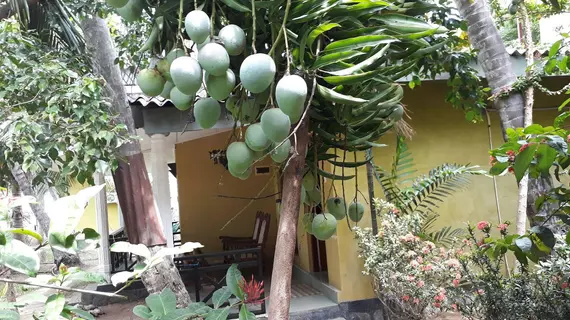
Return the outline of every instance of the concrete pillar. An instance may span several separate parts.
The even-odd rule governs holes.
[[[99,271],[108,281],[110,280],[111,266],[111,262],[109,246],[109,230],[107,206],[106,189],[104,188],[95,196],[96,215],[96,220],[97,230],[101,237],[100,240],[100,246],[98,250]],[[96,185],[107,184],[103,174],[99,173],[95,173],[94,180]]]
[[[167,247],[173,247],[172,217],[169,176],[169,169],[167,161],[167,157],[172,151],[173,146],[168,144],[167,145],[166,136],[162,134],[153,134],[151,137],[151,152],[150,156],[151,160],[151,164],[152,184],[155,201],[159,215],[160,215],[164,234],[167,240]]]

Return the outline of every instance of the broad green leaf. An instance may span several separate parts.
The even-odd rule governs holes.
[[[528,147],[521,152],[516,156],[514,165],[513,166],[514,172],[518,183],[521,180],[527,171],[529,166],[533,160],[535,152],[538,146],[537,144],[529,144]]]
[[[38,255],[35,250],[19,240],[13,239],[4,246],[0,246],[0,263],[9,268],[20,273],[26,274],[32,277],[36,275],[40,267],[40,260]]]
[[[371,19],[383,23],[386,27],[405,33],[412,33],[423,32],[435,29],[435,32],[439,33],[443,33],[448,31],[445,27],[441,26],[435,26],[428,23],[423,19],[421,19],[401,14],[390,13],[388,14],[377,15]]]
[[[544,128],[539,124],[533,124],[529,126],[525,128],[524,128],[523,132],[526,134],[540,134],[544,133]]]
[[[228,317],[231,309],[229,308],[231,307],[227,307],[223,309],[215,309],[209,312],[206,317],[205,320],[226,320]]]
[[[77,228],[79,221],[84,213],[89,201],[102,190],[105,186],[104,184],[97,186],[89,187],[81,190],[77,194],[57,199],[54,204],[51,205],[48,211],[48,214],[51,220],[49,233],[59,232],[66,236],[74,232]]]
[[[32,237],[36,239],[41,243],[43,242],[43,237],[39,234],[31,230],[27,229],[17,228],[19,229],[9,229],[5,231],[17,234],[26,235]]]
[[[530,232],[535,234],[541,241],[542,243],[548,247],[548,248],[553,249],[556,243],[556,240],[553,233],[549,228],[542,226],[535,226],[530,229]]]
[[[537,170],[543,174],[548,175],[551,167],[555,159],[556,159],[557,151],[546,144],[540,144],[537,150]]]
[[[239,320],[256,320],[256,318],[255,314],[254,314],[248,310],[246,305],[245,304],[241,306],[239,314]]]
[[[0,246],[2,246],[6,245],[7,241],[6,235],[5,235],[3,231],[2,233],[0,230]]]
[[[237,264],[233,264],[227,271],[226,276],[226,284],[230,292],[235,296],[241,300],[245,299],[244,298],[244,293],[240,286],[244,280],[242,275],[237,266]]]
[[[325,32],[337,27],[340,27],[341,25],[337,23],[326,23],[320,25],[309,33],[307,40],[307,46],[311,49],[312,45],[317,38],[318,37]]]
[[[188,310],[189,314],[196,316],[204,316],[209,313],[212,309],[209,306],[202,302],[195,302],[190,304],[189,304],[186,310]]]
[[[528,262],[527,255],[521,251],[519,250],[515,250],[514,253],[516,258],[522,265],[527,266],[528,266]]]
[[[66,282],[71,282],[76,284],[79,283],[85,284],[92,283],[102,284],[106,283],[106,281],[104,277],[100,274],[92,272],[83,271],[80,271],[73,273],[66,277]]]
[[[341,104],[352,105],[358,105],[367,102],[367,100],[352,96],[346,95],[341,94],[333,90],[317,84],[317,92],[324,98],[330,101]]]
[[[145,245],[141,244],[134,245],[128,242],[120,241],[112,244],[109,251],[116,252],[132,253],[134,254],[144,258],[145,260],[149,260],[151,259],[151,255],[150,251]]]
[[[526,237],[522,237],[515,240],[516,247],[517,246],[522,252],[526,253],[530,253],[532,248],[532,242],[530,238]]]
[[[133,308],[133,314],[134,314],[139,317],[145,319],[151,319],[152,315],[152,313],[150,309],[147,306],[143,305],[138,305]]]
[[[85,239],[88,240],[98,240],[100,239],[100,235],[98,232],[91,228],[86,228],[81,232],[85,235]]]
[[[221,306],[228,301],[232,294],[227,286],[225,286],[213,292],[212,301],[215,309],[219,308]]]
[[[568,245],[570,245],[570,233],[569,231],[566,235],[565,240]]]
[[[175,310],[176,310],[176,297],[170,288],[166,288],[159,294],[152,294],[148,296],[145,300],[147,305],[154,315],[158,315],[163,316]]]
[[[548,59],[550,59],[557,55],[560,48],[563,40],[559,40],[555,42],[550,46],[549,52]]]
[[[20,320],[20,316],[18,312],[10,310],[0,310],[0,319],[5,320]]]
[[[201,248],[204,246],[197,242],[187,242],[182,245],[182,246],[174,248],[163,248],[158,251],[152,258],[153,260],[160,259],[161,262],[163,257],[187,253],[193,252],[196,249]]]
[[[333,64],[365,54],[364,52],[353,50],[344,51],[333,53],[327,54],[319,56],[312,65],[312,69],[317,69]]]
[[[489,173],[492,175],[499,175],[503,173],[509,166],[509,163],[507,162],[497,162],[491,167]]]
[[[190,310],[186,309],[178,309],[170,312],[164,316],[161,317],[160,320],[180,320],[195,319],[195,314],[193,314]]]
[[[137,274],[135,272],[127,271],[122,271],[117,273],[116,273],[111,276],[111,283],[116,287],[120,284],[127,283],[127,281],[131,278]]]
[[[365,36],[361,36],[335,41],[326,46],[323,53],[331,53],[345,51],[350,50],[354,50],[366,47],[374,47],[381,44],[386,44],[399,41],[395,38],[390,36],[384,35],[369,35]]]
[[[79,317],[82,319],[89,320],[95,320],[95,318],[92,314],[87,311],[80,309],[76,307],[70,306],[65,306],[65,309],[69,310],[70,312]]]
[[[220,0],[229,7],[235,10],[242,12],[251,12],[251,9],[238,2],[234,0]]]
[[[63,311],[65,304],[65,297],[63,293],[55,294],[48,297],[46,301],[45,308],[45,320],[59,320],[60,313]]]

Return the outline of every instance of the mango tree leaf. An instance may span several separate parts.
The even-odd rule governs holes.
[[[317,84],[317,91],[319,95],[328,100],[337,103],[349,105],[359,105],[363,103],[367,102],[367,100],[360,98],[352,96],[346,95],[341,94],[335,91],[325,87]]]
[[[254,314],[248,310],[245,304],[241,306],[239,314],[239,320],[254,320],[256,319],[255,314]]]
[[[251,12],[251,9],[248,7],[234,0],[222,0],[222,2],[232,9],[242,12]]]
[[[133,308],[133,314],[134,314],[139,317],[145,319],[151,319],[152,317],[152,313],[150,309],[147,306],[143,305],[138,305]]]
[[[43,237],[39,234],[31,230],[19,228],[15,229],[9,229],[5,231],[12,233],[30,236],[36,239],[41,243],[43,242]]]
[[[63,311],[65,304],[65,298],[63,292],[58,294],[54,294],[48,297],[46,301],[45,308],[45,320],[59,320],[60,313]]]
[[[176,297],[170,288],[166,288],[159,294],[153,294],[148,296],[145,300],[147,305],[153,313],[154,315],[158,315],[163,316],[175,310],[176,310]]]
[[[19,240],[13,239],[4,246],[0,246],[0,263],[13,270],[34,277],[39,270],[40,264],[40,260],[38,254],[30,247]]]
[[[225,320],[228,318],[230,311],[230,307],[227,307],[223,309],[215,309],[209,312],[206,317],[205,320]]]
[[[228,301],[232,294],[228,288],[227,286],[223,286],[223,287],[217,290],[213,293],[212,300],[215,309],[219,308],[221,306]]]
[[[227,270],[226,277],[226,284],[230,292],[235,296],[241,300],[245,299],[244,298],[244,293],[240,285],[244,280],[244,279],[236,264],[232,264],[232,266]]]
[[[513,167],[516,178],[518,183],[522,179],[526,172],[534,157],[535,152],[538,146],[537,144],[529,144],[525,149],[516,156],[515,162]]]
[[[320,56],[315,60],[312,66],[312,69],[317,69],[333,64],[340,62],[347,59],[349,59],[358,56],[366,54],[360,51],[352,50],[347,50],[349,51],[344,51],[333,53],[328,54]]]
[[[20,316],[18,312],[10,310],[0,310],[0,319],[5,320],[20,320]]]
[[[359,36],[351,38],[335,41],[326,46],[324,50],[325,54],[331,53],[359,49],[365,47],[374,47],[380,44],[386,44],[399,41],[395,38],[390,36],[384,35],[366,35],[364,36]]]
[[[145,258],[143,259],[149,260],[151,259],[151,255],[150,251],[145,245],[141,244],[134,245],[128,242],[120,241],[112,244],[110,248],[111,252],[115,252],[132,253],[139,256]]]
[[[312,45],[317,38],[319,36],[323,33],[337,27],[340,27],[341,25],[337,23],[326,23],[320,25],[309,33],[307,40],[307,46],[311,49]]]

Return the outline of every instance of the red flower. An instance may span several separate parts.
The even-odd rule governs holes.
[[[402,298],[403,301],[408,302],[410,300],[410,296],[406,295],[405,294]]]
[[[489,164],[492,165],[494,165],[497,160],[494,156],[490,156],[490,160]]]
[[[508,229],[508,224],[503,223],[501,224],[500,224],[496,227],[502,232],[506,231],[507,227]]]
[[[438,302],[434,303],[434,305],[436,308],[440,308],[441,306],[442,305]]]
[[[480,221],[477,225],[477,229],[479,230],[483,230],[489,228],[490,226],[489,222],[485,221]]]
[[[455,279],[451,282],[453,282],[453,286],[456,287],[458,287],[460,282],[458,279]]]
[[[263,286],[263,281],[257,283],[252,274],[252,278],[249,282],[244,279],[240,280],[239,286],[244,293],[244,303],[249,304],[261,304],[264,299],[260,299],[264,291]]]
[[[563,289],[567,289],[569,285],[568,282],[565,282],[561,284],[561,288]]]
[[[529,144],[525,144],[521,146],[519,150],[519,153],[523,151],[527,148],[528,148]]]
[[[508,155],[509,159],[510,162],[511,160],[511,162],[515,160],[515,155],[514,151],[510,150],[505,153]]]
[[[509,173],[514,173],[515,172],[513,167],[509,167],[508,170]]]

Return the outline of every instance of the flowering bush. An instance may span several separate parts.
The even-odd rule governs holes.
[[[458,287],[463,276],[461,270],[461,262],[455,257],[462,252],[440,247],[429,241],[425,241],[418,237],[422,222],[422,216],[418,213],[400,215],[398,210],[391,204],[381,200],[375,200],[381,220],[378,235],[374,235],[370,229],[356,228],[356,236],[359,242],[360,257],[364,259],[364,274],[372,276],[378,297],[392,310],[395,316],[404,319],[424,319],[428,316],[441,311],[454,309],[456,299],[453,295],[460,294],[460,289],[450,292],[449,288]]]
[[[456,306],[463,316],[470,319],[504,320],[527,319],[570,319],[570,290],[568,283],[570,276],[570,246],[560,238],[556,237],[556,245],[549,256],[543,255],[542,260],[532,267],[528,267],[522,264],[517,268],[513,268],[516,272],[509,277],[502,267],[507,253],[511,251],[517,252],[514,247],[519,235],[508,235],[508,223],[496,225],[502,237],[495,239],[491,236],[492,225],[488,222],[482,221],[477,224],[476,228],[468,227],[469,239],[464,240],[464,252],[459,259],[463,276],[469,283],[469,291],[462,288],[453,294],[457,297]],[[449,291],[457,290],[452,287]]]

